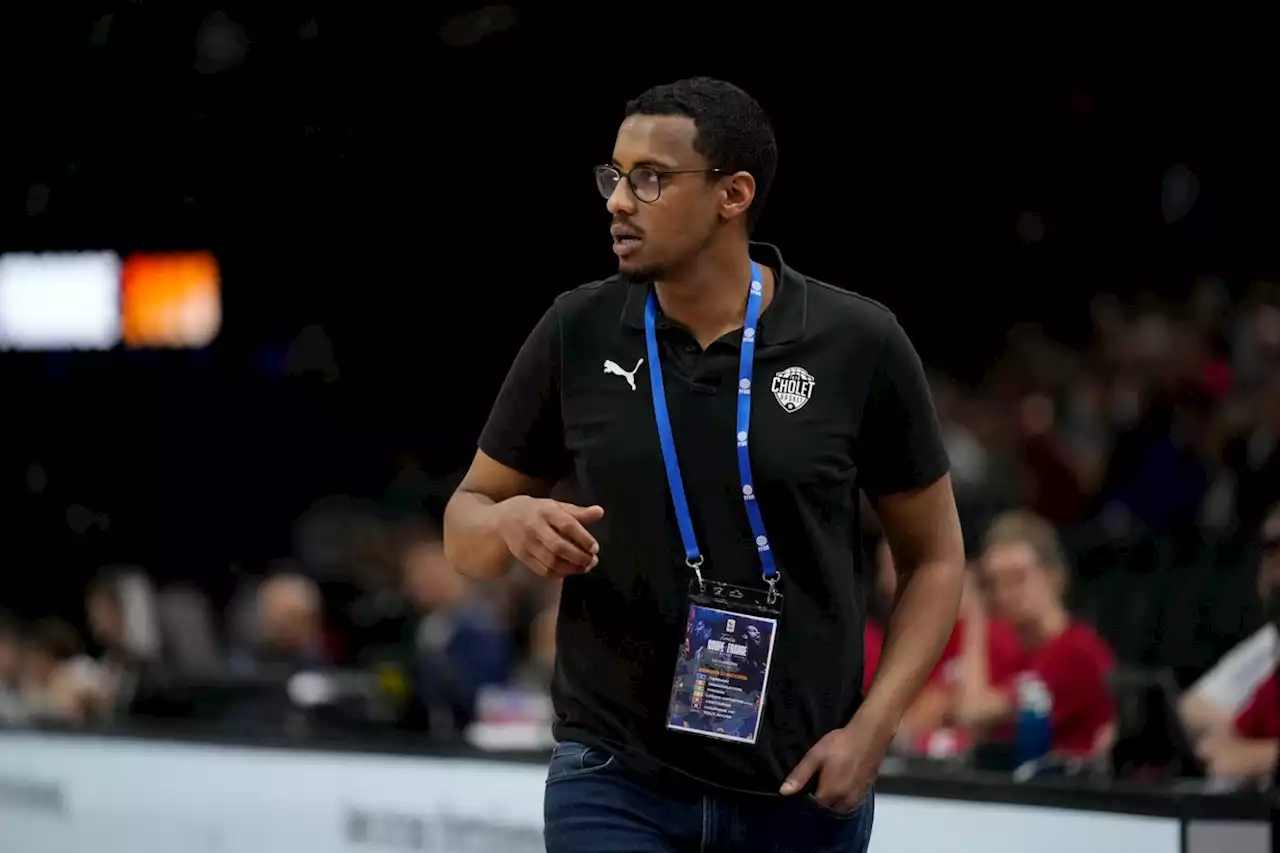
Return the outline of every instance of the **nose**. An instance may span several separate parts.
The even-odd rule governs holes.
[[[630,214],[636,210],[636,200],[632,194],[629,182],[626,178],[621,178],[617,183],[607,201],[607,209],[611,215],[616,216],[621,213]]]

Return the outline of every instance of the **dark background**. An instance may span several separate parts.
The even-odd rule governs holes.
[[[1199,274],[1222,275],[1235,290],[1276,270],[1280,196],[1270,123],[1278,87],[1261,44],[1242,37],[919,34],[776,35],[763,32],[673,34],[670,23],[555,35],[530,14],[428,20],[306,4],[207,7],[133,3],[71,11],[46,9],[0,27],[13,85],[6,87],[6,157],[0,175],[0,249],[212,247],[223,262],[226,318],[221,339],[205,353],[0,354],[5,439],[0,445],[0,500],[5,536],[0,596],[34,613],[78,606],[85,575],[107,560],[141,561],[160,578],[201,576],[213,589],[228,583],[230,565],[257,566],[288,551],[297,514],[324,494],[380,495],[411,455],[436,486],[429,502],[442,506],[517,347],[555,294],[611,272],[607,217],[589,168],[607,160],[625,101],[650,85],[705,72],[750,90],[776,120],[781,170],[758,233],[803,272],[884,301],[897,313],[928,363],[969,382],[978,380],[1016,322],[1035,321],[1066,342],[1084,334],[1094,293],[1185,292]],[[1169,225],[1161,215],[1162,179],[1175,164],[1187,164],[1200,183],[1190,214]],[[329,342],[338,373],[290,368],[289,348],[306,328]],[[109,515],[110,522],[76,534],[67,522],[72,503]],[[1027,243],[1019,220],[1043,224],[1043,238]],[[48,485],[31,488],[33,462]]]

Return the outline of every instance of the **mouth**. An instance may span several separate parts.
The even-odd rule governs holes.
[[[629,234],[615,234],[613,238],[613,249],[616,255],[620,258],[624,258],[633,253],[639,248],[642,243],[642,238],[637,235]]]

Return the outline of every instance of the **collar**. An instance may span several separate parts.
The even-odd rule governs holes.
[[[777,273],[774,297],[759,319],[757,340],[760,345],[782,344],[799,340],[805,330],[807,315],[807,283],[804,277],[786,266],[779,250],[772,244],[752,242],[748,245],[752,260],[773,268]],[[651,284],[646,282],[630,285],[620,321],[625,325],[643,331],[645,303]],[[665,318],[659,317],[659,328],[665,325]]]

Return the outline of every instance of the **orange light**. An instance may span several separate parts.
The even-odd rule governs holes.
[[[215,339],[220,329],[222,316],[220,292],[220,276],[216,258],[209,252],[134,254],[125,259],[122,272],[123,341],[128,347],[204,347]]]

